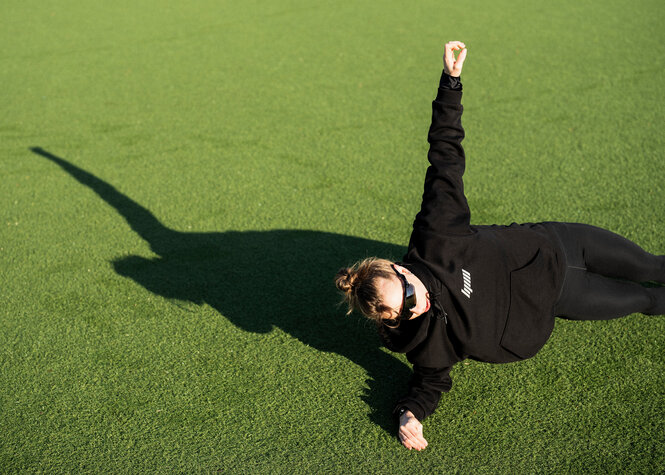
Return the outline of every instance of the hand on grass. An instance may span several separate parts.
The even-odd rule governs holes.
[[[401,442],[406,448],[410,449],[422,450],[426,448],[428,444],[423,435],[422,425],[412,412],[407,410],[400,417],[400,425],[398,435]]]
[[[452,41],[445,44],[444,63],[444,71],[449,75],[453,77],[459,77],[462,71],[463,64],[467,54],[467,50],[465,44],[459,41]],[[455,58],[455,51],[460,51],[456,60]]]

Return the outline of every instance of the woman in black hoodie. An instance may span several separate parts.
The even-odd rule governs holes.
[[[406,448],[421,450],[426,447],[421,421],[436,409],[442,391],[447,391],[453,386],[449,373],[453,364],[467,358],[488,362],[503,363],[526,359],[536,354],[550,337],[556,316],[572,319],[610,319],[638,312],[651,315],[665,314],[665,286],[645,287],[642,282],[665,283],[665,256],[652,255],[627,239],[605,230],[588,225],[556,222],[484,226],[472,225],[462,180],[466,160],[461,144],[463,137],[460,74],[468,51],[463,43],[455,41],[445,44],[444,70],[433,106],[432,124],[428,133],[430,166],[427,171],[421,208],[415,219],[407,253],[399,264],[384,259],[370,258],[340,270],[336,277],[336,285],[344,294],[351,311],[355,309],[376,322],[383,342],[392,351],[405,353],[414,370],[407,394],[397,402],[394,413],[399,419],[399,439]]]

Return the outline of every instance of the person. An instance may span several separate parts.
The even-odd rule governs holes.
[[[451,390],[450,370],[454,364],[467,358],[494,363],[520,361],[534,356],[548,340],[553,329],[555,316],[576,320],[615,318],[637,312],[649,315],[665,314],[665,287],[658,285],[643,286],[645,282],[665,283],[665,257],[648,253],[632,242],[609,231],[584,224],[552,222],[499,225],[472,225],[462,179],[465,168],[465,156],[461,143],[464,137],[462,123],[462,87],[460,76],[468,50],[463,42],[453,41],[445,44],[444,69],[433,105],[432,121],[428,135],[430,164],[426,173],[421,207],[415,218],[407,252],[400,263],[378,258],[368,258],[338,272],[335,285],[343,293],[351,311],[356,310],[375,321],[382,341],[390,351],[405,353],[413,368],[407,394],[396,402],[394,413],[399,422],[398,438],[407,449],[423,450],[428,444],[423,435],[422,421],[436,409],[442,392]]]

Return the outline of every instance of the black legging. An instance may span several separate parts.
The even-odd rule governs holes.
[[[619,317],[634,313],[657,315],[665,314],[665,287],[659,286],[645,287],[640,283],[655,282],[665,285],[665,256],[659,256],[648,253],[631,241],[607,230],[585,224],[563,223],[547,223],[547,227],[553,229],[560,241],[565,252],[567,268],[561,295],[555,307],[555,315],[565,318],[579,320],[605,320]]]

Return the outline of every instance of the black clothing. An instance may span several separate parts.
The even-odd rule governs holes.
[[[470,224],[470,212],[464,192],[462,177],[465,169],[465,157],[461,142],[465,136],[462,126],[461,86],[444,73],[433,106],[432,122],[428,136],[430,147],[428,154],[430,165],[426,173],[422,205],[415,219],[407,253],[401,264],[422,281],[429,293],[431,309],[413,320],[403,320],[396,329],[380,324],[379,332],[386,347],[393,351],[405,353],[414,370],[407,395],[397,402],[395,414],[405,406],[421,421],[436,409],[442,391],[450,390],[452,383],[449,373],[453,364],[467,358],[488,362],[503,363],[521,360],[534,356],[548,340],[554,326],[555,307],[563,289],[564,277],[571,276],[562,242],[562,227],[552,223],[476,226]],[[568,285],[564,298],[574,300],[575,296]]]
[[[607,230],[584,224],[558,223],[545,223],[554,230],[566,255],[566,272],[561,296],[555,307],[554,312],[556,316],[577,320],[606,320],[638,312],[649,315],[665,314],[665,287],[644,287],[641,282],[665,282],[665,256],[656,256],[645,251],[634,243]]]
[[[463,89],[461,81],[459,77],[454,77],[449,75],[444,71],[442,74],[439,85],[439,88],[460,91]]]
[[[471,226],[469,209],[464,193],[462,178],[465,166],[464,152],[461,145],[464,133],[461,123],[462,107],[461,102],[462,92],[444,88],[448,78],[444,74],[433,107],[432,123],[428,134],[430,166],[427,171],[421,208],[415,219],[408,250],[402,264],[416,275],[428,289],[432,305],[429,311],[415,319],[402,322],[396,330],[381,325],[380,332],[387,347],[394,351],[405,352],[409,361],[415,366],[409,394],[397,405],[407,407],[421,420],[435,410],[441,391],[449,390],[452,384],[448,373],[453,364],[466,358],[490,362],[512,362],[533,356],[546,342],[554,326],[553,307],[558,297],[565,271],[565,258],[562,250],[549,231],[540,224],[501,226]]]

